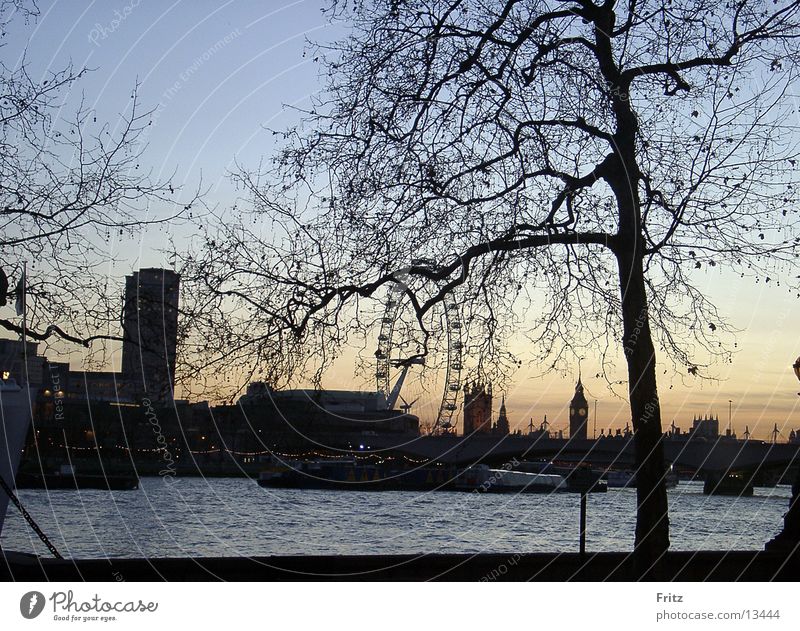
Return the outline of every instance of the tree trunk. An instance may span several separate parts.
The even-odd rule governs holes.
[[[623,328],[623,348],[627,362],[630,404],[634,434],[637,488],[637,519],[633,559],[637,577],[645,579],[660,579],[663,559],[669,547],[669,527],[660,408],[657,391],[654,348],[649,323],[648,304],[643,266],[644,248],[639,192],[640,172],[636,159],[638,123],[630,104],[629,83],[623,82],[614,61],[607,35],[613,29],[614,17],[610,10],[604,30],[597,31],[599,58],[604,74],[614,88],[613,104],[617,123],[613,158],[605,165],[605,180],[610,185],[616,200],[619,219],[618,231],[613,249],[617,258],[621,293]]]
[[[639,578],[659,579],[661,563],[669,546],[669,527],[667,497],[664,479],[665,468],[664,464],[661,421],[655,370],[655,353],[649,325],[648,308],[641,254],[637,244],[623,242],[617,252],[622,302],[623,332],[623,345],[628,367],[630,405],[634,432],[637,490],[637,517],[634,554],[634,567]]]

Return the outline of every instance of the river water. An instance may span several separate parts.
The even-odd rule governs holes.
[[[84,558],[314,554],[533,552],[578,551],[579,494],[498,495],[451,492],[357,492],[275,489],[262,489],[253,480],[185,478],[167,481],[157,478],[143,478],[137,492],[19,490],[20,500],[65,557]],[[790,495],[790,487],[756,488],[754,498],[704,497],[701,483],[682,483],[669,491],[672,550],[758,550],[780,529]],[[588,499],[587,544],[588,551],[624,551],[632,548],[635,517],[635,490],[611,488],[608,493],[591,494]],[[47,555],[47,550],[11,505],[0,543],[4,549]]]

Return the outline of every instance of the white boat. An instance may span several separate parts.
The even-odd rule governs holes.
[[[609,488],[636,488],[636,475],[635,471],[629,470],[608,470],[606,473],[606,480]],[[677,486],[678,480],[678,476],[673,471],[669,471],[665,477],[665,483],[668,489]]]
[[[480,492],[495,493],[511,492],[516,493],[527,493],[565,491],[567,485],[564,477],[560,475],[522,472],[503,469],[491,469],[485,465],[474,465],[461,472],[455,482],[455,488],[462,490],[472,490]]]
[[[0,380],[0,419],[2,426],[0,433],[0,475],[9,488],[15,489],[15,478],[31,419],[31,394],[28,388],[23,388],[12,379]],[[0,532],[1,534],[9,502],[9,496],[0,487]]]

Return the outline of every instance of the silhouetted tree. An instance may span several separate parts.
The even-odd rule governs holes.
[[[294,375],[311,365],[317,368],[365,324],[361,304],[401,277],[420,320],[457,288],[473,315],[471,339],[500,340],[527,302],[533,340],[550,362],[623,346],[637,459],[637,519],[634,554],[641,576],[651,575],[670,545],[656,373],[656,346],[681,369],[702,377],[706,361],[728,357],[719,344],[726,325],[694,283],[693,270],[722,265],[770,281],[781,264],[794,264],[797,240],[797,109],[788,92],[798,75],[800,3],[792,1],[630,0],[502,0],[359,0],[332,4],[333,18],[353,25],[350,37],[318,51],[329,82],[300,127],[285,133],[286,143],[272,170],[238,175],[254,202],[252,212],[231,216],[187,258],[183,276],[208,317],[196,323],[207,365],[256,358],[275,376]]]
[[[74,70],[71,66],[45,71],[40,79],[32,78],[24,55],[15,62],[0,59],[0,249],[0,264],[13,290],[19,279],[23,260],[28,262],[28,336],[33,339],[61,338],[87,345],[97,337],[121,338],[97,333],[106,325],[118,326],[121,310],[121,290],[107,284],[110,238],[133,235],[147,225],[169,222],[189,214],[196,195],[180,202],[178,192],[169,180],[154,181],[140,161],[145,148],[143,132],[151,122],[150,112],[140,112],[135,87],[127,111],[116,126],[97,121],[97,113],[81,105],[69,121],[63,118],[68,92],[77,86],[86,70]],[[38,17],[36,4],[22,0],[0,1],[0,52],[4,48],[3,39],[10,28],[21,28]],[[0,318],[0,327],[19,334],[21,325],[12,318]]]

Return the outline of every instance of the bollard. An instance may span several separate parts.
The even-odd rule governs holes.
[[[579,546],[580,556],[584,558],[586,550],[585,548],[586,538],[586,518],[587,496],[587,491],[582,491],[580,495],[580,541]]]

